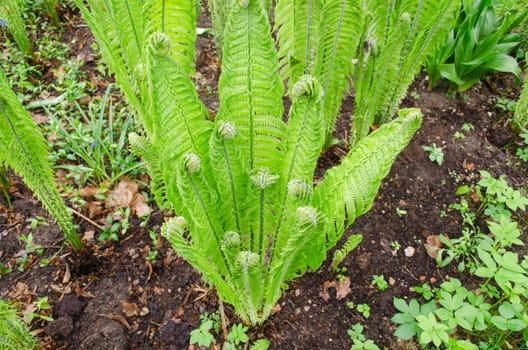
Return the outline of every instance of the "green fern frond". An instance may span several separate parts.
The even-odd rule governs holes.
[[[84,20],[90,28],[99,45],[103,59],[111,73],[115,74],[117,84],[124,93],[125,98],[139,118],[148,132],[152,133],[152,121],[148,113],[149,108],[147,96],[148,96],[145,75],[145,64],[142,59],[145,43],[145,21],[139,17],[143,12],[141,8],[143,0],[87,0],[89,7],[85,5],[84,0],[74,0],[81,13]]]
[[[145,161],[149,176],[150,176],[150,191],[154,194],[157,203],[160,208],[167,208],[171,206],[167,198],[166,188],[164,184],[164,180],[163,173],[161,169],[160,157],[159,152],[149,140],[145,137],[140,136],[135,133],[130,133],[128,136],[131,147],[131,151],[139,158],[141,158]],[[183,208],[172,208],[177,212],[182,212]]]
[[[259,310],[258,306],[263,297],[264,290],[263,288],[264,284],[262,282],[264,273],[263,266],[260,262],[260,255],[250,251],[240,251],[236,258],[232,278],[236,290],[244,292],[240,294],[240,298],[243,304],[248,306],[243,309],[241,315],[244,319],[251,320],[256,320],[260,319]]]
[[[218,53],[221,54],[223,46],[224,38],[224,33],[228,18],[231,11],[232,4],[234,0],[208,0],[208,7],[210,11],[213,28],[214,35]]]
[[[513,123],[518,128],[528,127],[528,80],[525,79],[519,100],[517,102],[514,114]]]
[[[345,229],[353,223],[356,218],[370,209],[382,180],[388,173],[392,164],[399,153],[408,143],[421,123],[421,112],[417,109],[404,109],[399,112],[400,117],[390,123],[384,125],[357,144],[343,160],[341,164],[327,171],[324,176],[324,180],[315,187],[314,196],[314,204],[336,225],[330,225],[327,238],[329,248],[333,247],[341,237]]]
[[[290,89],[296,81],[297,82],[301,75],[311,72],[310,66],[313,62],[313,57],[316,51],[316,44],[318,37],[317,32],[322,10],[322,0],[278,0],[275,10],[275,16],[276,20],[275,25],[277,29],[277,39],[279,47],[279,65],[282,79],[286,80],[290,79]]]
[[[243,204],[246,197],[249,178],[244,168],[245,163],[240,153],[240,139],[235,126],[229,123],[220,121],[216,124],[216,128],[211,136],[210,145],[210,154],[211,164],[220,198],[230,205],[220,206],[219,216],[223,219],[225,231],[241,232],[241,227],[247,227],[248,223],[243,212]]]
[[[324,125],[322,115],[322,100],[323,92],[321,87],[315,78],[310,76],[303,76],[294,86],[292,90],[293,100],[289,115],[287,133],[285,141],[286,156],[285,157],[283,176],[283,183],[285,187],[289,181],[293,179],[308,183],[312,181],[317,162],[320,155],[324,140]]]
[[[271,35],[268,19],[260,0],[235,1],[224,34],[222,73],[219,83],[220,104],[217,119],[231,122],[236,126],[242,138],[247,141],[242,153],[248,164],[249,171],[264,167],[275,173],[280,162],[284,127],[282,120],[282,97],[284,89],[283,84],[278,75],[278,64],[277,55]]]
[[[172,45],[170,53],[177,63],[189,74],[195,71],[194,67],[195,51],[197,10],[196,5],[196,0],[148,0],[145,5],[148,21],[148,27],[147,32],[150,34],[157,32],[165,33],[171,39]]]
[[[378,113],[379,116],[376,122],[380,125],[393,115],[407,91],[408,87],[412,82],[415,77],[420,71],[428,56],[432,54],[438,46],[443,45],[448,34],[453,24],[456,20],[460,6],[460,1],[445,0],[441,1],[435,0],[421,0],[416,8],[414,17],[402,51],[403,54],[399,63],[393,90],[384,110]]]
[[[7,301],[0,300],[0,349],[5,350],[30,350],[35,349],[38,345],[38,343],[29,331],[28,327],[26,326],[18,316],[16,312]]]
[[[418,74],[428,55],[432,53],[438,45],[442,44],[450,29],[455,18],[455,14],[460,5],[459,1],[414,0],[403,2],[389,2],[385,4],[379,4],[375,1],[369,3],[369,9],[371,16],[369,20],[369,32],[363,37],[361,46],[367,48],[360,53],[360,58],[354,74],[354,84],[356,89],[353,136],[351,142],[356,143],[368,134],[370,128],[373,124],[380,125],[392,117],[405,94],[414,77]]]
[[[181,208],[181,197],[177,190],[176,177],[173,170],[185,153],[193,153],[199,156],[206,174],[210,174],[208,143],[213,126],[211,122],[207,120],[207,112],[199,98],[189,77],[169,55],[170,49],[170,39],[165,34],[155,33],[150,37],[148,70],[149,94],[152,108],[150,114],[153,121],[153,131],[150,137],[155,147],[160,150],[171,150],[166,152],[160,152],[161,168],[164,175],[168,199],[175,208]]]
[[[332,270],[336,271],[337,267],[351,251],[355,249],[362,241],[363,237],[361,234],[354,234],[349,236],[346,241],[344,245],[339,249],[334,252],[333,258],[331,266]]]
[[[38,128],[32,120],[29,114],[20,103],[8,83],[4,73],[0,69],[0,148],[4,150],[3,161],[17,173],[23,177],[26,184],[36,195],[60,226],[64,232],[68,241],[77,249],[81,248],[82,244],[72,223],[72,219],[58,192],[54,176],[49,159],[47,145]]]
[[[181,159],[176,171],[177,179],[177,187],[182,198],[184,206],[184,212],[191,220],[189,224],[191,239],[194,245],[203,249],[203,253],[217,268],[224,275],[228,274],[228,265],[221,248],[222,246],[224,231],[220,222],[217,208],[218,198],[216,192],[208,183],[204,175],[204,168],[202,167],[201,160],[196,154],[186,153]]]
[[[324,124],[326,136],[326,147],[329,147],[331,141],[336,119],[341,105],[344,93],[348,91],[353,67],[353,62],[364,25],[364,17],[361,10],[361,0],[329,0],[325,2],[322,14],[321,31],[315,61],[314,74],[321,83],[323,90],[323,96]]]
[[[303,274],[309,266],[314,271],[319,268],[325,257],[325,237],[324,233],[328,226],[326,219],[323,214],[319,212],[313,207],[306,206],[304,207],[298,207],[293,215],[296,222],[295,228],[291,232],[286,244],[270,262],[265,295],[266,299],[261,318],[263,320],[269,316],[271,309],[279,298],[285,286],[285,282]]]
[[[204,255],[202,250],[198,248],[193,242],[189,242],[184,236],[186,231],[187,221],[182,217],[175,217],[166,222],[162,227],[162,235],[167,239],[178,254],[201,272],[206,282],[214,286],[217,290],[219,295],[221,295],[223,300],[233,305],[237,311],[243,309],[239,300],[238,291],[235,290],[232,285],[225,281],[224,276],[219,272],[218,268],[209,261],[207,256]]]
[[[33,50],[32,45],[30,40],[23,20],[21,14],[22,9],[18,0],[2,0],[0,3],[0,18],[4,20],[7,24],[9,30],[13,38],[22,52],[22,53],[27,54],[31,54]]]

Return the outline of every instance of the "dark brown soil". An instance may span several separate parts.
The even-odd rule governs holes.
[[[346,331],[357,321],[365,325],[365,335],[379,345],[392,349],[410,349],[414,345],[398,343],[392,334],[396,326],[389,320],[395,312],[392,302],[394,297],[407,298],[415,296],[410,288],[426,281],[438,284],[455,271],[448,267],[440,270],[427,254],[423,244],[428,235],[445,233],[452,237],[458,235],[461,229],[458,213],[448,207],[457,200],[454,192],[459,185],[478,182],[478,170],[484,169],[496,176],[504,174],[514,187],[526,187],[527,166],[514,156],[517,137],[508,127],[510,114],[495,107],[497,97],[516,99],[520,88],[508,76],[494,75],[489,80],[454,98],[447,97],[445,87],[427,91],[427,79],[421,75],[409,90],[415,98],[408,96],[401,106],[422,108],[425,116],[422,127],[409,145],[398,158],[382,185],[372,210],[354,223],[347,233],[363,233],[363,243],[348,256],[342,264],[347,270],[340,275],[328,269],[328,262],[317,272],[309,273],[290,284],[280,301],[280,310],[261,327],[250,331],[251,339],[268,338],[272,349],[349,349],[351,342]],[[200,324],[199,314],[215,312],[219,307],[218,297],[204,285],[198,273],[174,253],[166,241],[162,241],[157,259],[151,263],[146,259],[152,243],[147,232],[159,229],[166,213],[155,210],[146,227],[140,227],[138,219],[121,242],[93,242],[79,252],[61,246],[62,234],[56,225],[40,226],[33,232],[25,219],[47,215],[21,182],[16,180],[11,196],[14,208],[8,209],[4,196],[0,196],[0,262],[15,271],[0,277],[0,298],[15,300],[23,305],[47,295],[52,306],[52,322],[34,321],[32,325],[43,347],[49,349],[189,349],[189,333]],[[198,72],[196,79],[198,90],[214,116],[219,104],[214,94],[220,66],[210,37],[199,37],[197,59]],[[24,272],[17,272],[16,260],[24,251],[25,244],[18,238],[32,232],[36,243],[46,247],[43,257],[32,254]],[[66,37],[85,43],[74,48],[88,58],[85,64],[87,71],[93,68],[90,38],[83,28],[73,26]],[[351,278],[351,293],[339,301],[335,290],[329,289],[329,300],[322,298],[325,284],[341,277]],[[318,173],[337,162],[347,152],[345,141],[323,154]],[[431,162],[422,147],[433,143],[443,148],[445,159],[441,166]],[[344,140],[352,106],[348,98],[335,136]],[[346,305],[349,301],[356,304],[367,303],[371,308],[371,315],[367,320]],[[374,275],[383,275],[391,286],[383,292],[370,285]],[[472,123],[476,128],[461,139],[454,137],[464,123]],[[81,235],[96,228],[86,221],[78,219]],[[238,322],[229,305],[224,305],[229,322]],[[391,250],[390,242],[398,242],[402,248],[394,254]],[[415,248],[413,256],[406,256],[404,248]],[[52,258],[49,265],[41,267],[42,258]]]

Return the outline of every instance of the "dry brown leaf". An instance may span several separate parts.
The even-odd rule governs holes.
[[[438,235],[429,235],[426,239],[426,243],[424,243],[424,246],[428,255],[432,258],[436,260],[439,251],[442,245],[442,244]]]
[[[463,162],[463,166],[466,171],[468,172],[472,172],[474,169],[474,164],[470,162],[467,162],[465,159]]]
[[[85,205],[88,211],[88,217],[92,219],[101,214],[104,210],[102,203],[103,202],[97,201],[92,201],[90,202],[86,202]]]
[[[87,230],[89,231],[85,231],[84,236],[83,234],[82,240],[85,242],[89,242],[93,240],[95,235],[95,231],[93,230]]]
[[[64,287],[54,284],[52,284],[50,285],[51,289],[60,294],[71,294],[72,292],[71,283]]]
[[[121,301],[122,309],[123,313],[128,317],[132,317],[137,316],[139,315],[141,310],[140,309],[135,303],[131,303],[126,301]]]
[[[79,190],[79,195],[82,197],[89,197],[94,196],[100,193],[102,193],[101,189],[99,187],[87,186],[88,187],[84,187]]]
[[[123,316],[113,314],[107,313],[109,314],[102,314],[101,316],[111,320],[117,321],[123,325],[129,332],[132,331],[133,331],[133,329]]]
[[[71,278],[71,274],[70,272],[69,265],[66,265],[66,269],[63,278],[62,283],[65,284],[69,283]]]
[[[15,289],[10,290],[9,294],[8,294],[11,299],[15,299],[19,300],[21,299],[25,299],[29,297],[33,294],[30,290],[27,284],[21,282],[17,282],[17,283],[14,288]]]
[[[142,194],[138,193],[136,193],[133,200],[131,204],[132,213],[136,215],[138,217],[142,217],[151,213],[152,212],[152,208],[147,204],[147,200]]]
[[[123,208],[129,207],[132,203],[135,195],[138,191],[138,184],[126,177],[124,177],[113,190],[109,192],[109,197],[108,201],[109,206],[114,207],[125,207]]]
[[[344,299],[347,295],[351,293],[350,284],[350,277],[346,277],[339,281],[325,281],[323,285],[323,291],[319,295],[327,302],[330,298],[329,289],[331,288],[335,289],[336,293],[336,300],[340,300]]]

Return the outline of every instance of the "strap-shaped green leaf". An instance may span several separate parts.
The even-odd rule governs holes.
[[[247,162],[249,170],[264,167],[277,174],[279,170],[284,129],[284,124],[281,119],[283,110],[282,104],[283,84],[278,75],[278,60],[271,34],[267,15],[263,8],[260,0],[234,1],[228,22],[224,34],[222,73],[219,83],[220,105],[217,119],[229,121],[236,125],[241,136],[248,143],[243,146],[242,153]]]
[[[51,167],[46,143],[38,127],[32,120],[29,114],[20,103],[8,83],[4,73],[0,69],[0,148],[4,154],[0,158],[17,173],[23,177],[26,184],[36,195],[60,226],[67,238],[74,247],[78,249],[82,246],[80,239],[72,223],[72,219],[57,190],[54,174]]]
[[[417,109],[404,109],[399,112],[400,118],[384,125],[357,144],[343,160],[339,165],[328,170],[325,174],[323,181],[316,186],[314,194],[314,203],[328,218],[335,225],[329,224],[327,243],[329,248],[333,247],[341,237],[346,227],[350,226],[356,218],[369,210],[374,200],[382,180],[388,173],[396,157],[409,142],[421,123],[421,112]]]

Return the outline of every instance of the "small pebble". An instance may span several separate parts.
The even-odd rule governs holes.
[[[411,257],[413,256],[415,252],[415,248],[410,246],[406,248],[405,247],[404,252],[406,257]]]

